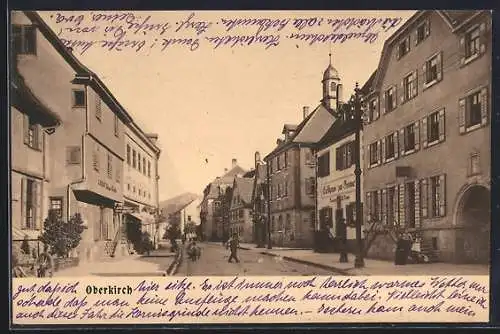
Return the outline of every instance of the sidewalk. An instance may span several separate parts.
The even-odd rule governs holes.
[[[256,244],[249,244],[241,243],[240,248],[261,254],[284,258],[282,259],[305,264],[318,267],[344,275],[358,275],[365,276],[388,275],[489,275],[489,265],[464,264],[442,263],[416,264],[411,264],[400,266],[396,266],[393,262],[373,259],[365,259],[365,268],[354,268],[354,263],[355,255],[349,254],[349,263],[339,263],[339,253],[316,253],[309,249],[298,249],[274,247],[272,249],[262,248],[256,248]]]
[[[174,253],[157,252],[155,251],[148,256],[138,255],[130,255],[119,258],[107,258],[93,262],[83,263],[76,267],[66,268],[54,273],[54,277],[96,276],[164,276],[168,267],[174,259]],[[154,259],[159,257],[166,258],[166,265],[155,263]]]

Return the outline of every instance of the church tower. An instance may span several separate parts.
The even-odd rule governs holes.
[[[329,55],[330,62],[329,65],[325,71],[324,71],[322,83],[323,85],[323,95],[322,104],[328,108],[334,110],[338,110],[338,103],[341,102],[342,96],[342,85],[340,82],[340,78],[337,70],[333,67],[332,63],[331,52]]]

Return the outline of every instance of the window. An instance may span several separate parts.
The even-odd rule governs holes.
[[[341,146],[336,149],[336,170],[342,170],[346,169],[350,167],[354,164],[355,145],[355,142],[350,142]]]
[[[438,112],[435,112],[428,116],[428,126],[427,133],[428,137],[427,139],[429,143],[439,140],[439,121]]]
[[[148,161],[147,174],[150,179],[151,176],[151,163],[152,162]]]
[[[117,138],[119,135],[119,119],[117,115],[115,113],[114,118],[114,133]]]
[[[315,193],[315,179],[314,177],[310,177],[305,179],[305,190],[307,195],[313,196]]]
[[[116,182],[118,182],[119,184],[121,177],[121,161],[118,159],[116,159],[117,164],[116,167]]]
[[[112,168],[112,158],[111,154],[108,153],[107,158],[107,174],[110,179],[113,177]]]
[[[318,177],[324,177],[330,175],[330,155],[329,151],[319,156],[318,161]]]
[[[32,54],[32,55],[36,54],[36,28],[31,25],[13,25],[13,47],[16,55],[23,54]]]
[[[372,166],[378,164],[379,160],[379,154],[378,150],[379,146],[378,142],[375,142],[369,145],[369,147],[370,154],[369,155],[369,160],[370,166]]]
[[[477,125],[481,123],[481,105],[480,92],[477,92],[470,95],[466,98],[467,107],[468,111],[466,121],[466,127],[471,127]]]
[[[391,87],[385,91],[385,113],[390,112],[396,108],[396,94],[395,87]]]
[[[482,89],[474,92],[463,98],[459,100],[459,127],[460,133],[464,133],[485,125],[488,123],[488,98],[487,87]]]
[[[416,219],[415,215],[416,211],[416,202],[415,200],[416,196],[415,189],[416,191],[416,186],[415,182],[409,182],[404,185],[404,192],[405,200],[404,205],[402,209],[405,210],[405,225],[411,228],[415,228]]]
[[[95,115],[97,119],[101,121],[102,115],[101,103],[102,104],[100,97],[97,95],[96,94],[95,101]]]
[[[281,187],[282,189],[281,184],[278,184],[277,187],[277,197],[280,198],[281,198]]]
[[[478,152],[471,154],[470,158],[469,159],[469,176],[477,175],[480,174],[480,157]]]
[[[143,174],[146,175],[146,159],[147,158],[143,157],[142,170]]]
[[[480,31],[479,27],[476,27],[465,35],[465,54],[466,58],[470,58],[478,54],[479,54],[480,48]]]
[[[404,151],[407,152],[411,151],[415,149],[415,124],[411,124],[407,126],[406,126],[404,130]]]
[[[288,165],[288,154],[286,150],[284,153],[284,163],[285,169]]]
[[[24,143],[31,148],[38,150],[42,150],[42,131],[40,127],[36,122],[33,117],[28,116],[27,114],[23,114],[24,130]]]
[[[371,99],[369,103],[369,120],[372,121],[377,120],[379,116],[379,114],[377,108],[377,99]]]
[[[58,216],[56,217],[62,218],[62,203],[63,199],[60,197],[51,197],[50,199],[50,203],[49,210],[53,212]]]
[[[429,20],[426,20],[417,27],[416,32],[416,37],[415,44],[419,44],[420,43],[428,36],[429,36],[430,30],[430,24]]]
[[[280,155],[278,155],[276,159],[277,159],[277,171],[280,171],[281,169],[281,162]]]
[[[138,161],[137,165],[138,171],[141,171],[141,156],[139,152],[138,155],[137,161]]]
[[[388,135],[385,140],[385,158],[387,159],[391,159],[395,157],[395,136],[393,132],[392,134]]]
[[[379,195],[379,191],[374,191],[370,192],[371,196],[370,195],[371,199],[370,208],[371,209],[370,214],[372,222],[373,221],[377,221],[379,220],[380,208]]]
[[[314,163],[311,150],[310,149],[306,149],[305,152],[305,160],[306,164],[312,164]]]
[[[81,148],[78,146],[69,146],[71,147],[67,147],[67,164],[80,164],[81,160]]]
[[[416,71],[414,71],[406,76],[403,80],[403,88],[404,94],[403,98],[405,102],[413,98],[417,95],[417,80]]]
[[[346,213],[346,223],[350,225],[355,224],[356,204],[355,202],[350,202],[352,203],[347,204],[345,209]]]
[[[73,92],[73,107],[85,107],[86,105],[86,101],[85,90],[81,89],[75,89],[71,92]]]
[[[438,78],[438,55],[434,56],[426,62],[425,67],[425,83],[427,84],[431,82],[436,81]]]
[[[131,149],[130,145],[127,144],[127,164],[130,165],[131,163]]]
[[[285,179],[285,181],[283,185],[283,196],[286,197],[288,196],[288,183]]]
[[[244,214],[244,213],[243,209],[240,209],[239,212],[239,218],[243,218]]]
[[[137,166],[137,154],[134,148],[132,151],[132,164],[133,168],[136,168]]]
[[[400,58],[407,54],[410,50],[410,36],[407,36],[404,40],[399,43],[398,50],[398,58]]]
[[[129,183],[127,183],[127,189],[129,192],[131,188]]]

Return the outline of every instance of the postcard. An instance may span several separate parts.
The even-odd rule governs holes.
[[[492,53],[491,10],[346,11],[93,11],[11,11],[10,16],[10,81],[11,219],[11,325],[74,325],[300,323],[488,323],[490,303],[491,156]]]

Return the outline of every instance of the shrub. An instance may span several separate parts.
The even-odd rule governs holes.
[[[63,221],[57,214],[57,213],[51,210],[48,217],[44,222],[44,228],[40,239],[43,243],[48,245],[50,249],[50,253],[58,256],[59,257],[68,257],[70,251],[78,246],[81,240],[81,235],[84,229],[83,225],[83,221],[79,212],[72,216],[68,222]]]
[[[28,236],[26,235],[25,235],[21,245],[21,249],[24,253],[25,254],[30,254],[30,248],[28,240]]]

